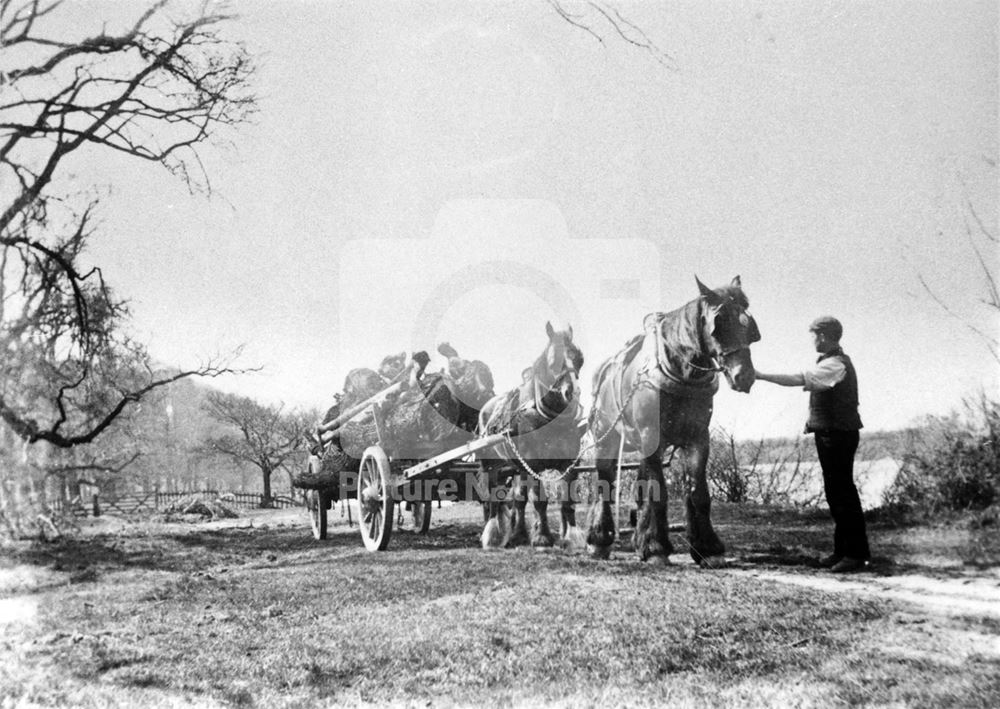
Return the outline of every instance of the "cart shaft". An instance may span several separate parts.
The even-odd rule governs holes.
[[[504,439],[504,434],[497,433],[470,442],[403,470],[402,475],[404,481],[411,480],[419,476],[435,470],[446,464],[481,450],[501,443]]]

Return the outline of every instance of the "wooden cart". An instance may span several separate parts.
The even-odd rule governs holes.
[[[471,460],[476,452],[500,443],[503,439],[502,433],[473,440],[424,460],[404,459],[393,459],[381,445],[371,446],[364,451],[357,482],[357,497],[360,513],[359,527],[364,545],[370,551],[381,551],[387,548],[391,537],[394,505],[403,498],[402,490],[408,484],[424,481],[440,482],[445,479],[460,481],[461,477],[478,470],[478,465]],[[424,495],[422,499],[416,499],[409,503],[413,506],[415,526],[425,533],[429,527],[433,495]],[[470,495],[459,495],[463,499]]]
[[[461,485],[479,470],[474,458],[477,452],[503,442],[502,433],[478,438],[458,428],[455,435],[445,440],[420,446],[408,444],[402,452],[395,441],[385,439],[382,425],[382,402],[401,388],[397,382],[323,425],[316,431],[321,451],[334,438],[345,423],[370,412],[374,418],[379,442],[366,448],[362,456],[356,483],[338,491],[342,500],[354,495],[358,501],[360,515],[359,526],[364,545],[370,552],[387,549],[391,537],[395,505],[406,497],[412,510],[416,529],[425,533],[429,528],[436,484],[448,478],[456,482],[459,499],[474,499],[473,495]],[[314,537],[323,540],[327,535],[327,514],[334,501],[327,490],[307,490],[306,501]],[[406,486],[418,483],[425,494],[416,497],[403,494]],[[310,465],[319,465],[319,456],[313,456]]]

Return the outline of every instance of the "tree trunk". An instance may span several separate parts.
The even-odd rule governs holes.
[[[66,489],[65,496],[69,500],[73,500],[78,497],[82,498],[81,485],[78,473],[71,473],[67,476],[65,488]]]
[[[271,483],[271,470],[265,468],[263,471],[263,492],[261,506],[263,508],[269,508],[272,506]]]

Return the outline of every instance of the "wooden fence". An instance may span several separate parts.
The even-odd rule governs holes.
[[[67,501],[59,500],[50,503],[50,507],[56,514],[68,514],[80,517],[97,514],[121,514],[125,515],[150,514],[168,509],[184,500],[198,499],[205,500],[217,500],[227,507],[242,509],[256,509],[263,507],[264,495],[257,493],[206,491],[195,492],[152,492],[113,496],[94,495],[91,499],[83,500],[79,497]],[[271,497],[270,508],[288,508],[302,506],[302,500],[290,495],[278,494]]]
[[[253,509],[262,507],[264,496],[260,493],[203,491],[199,492],[186,492],[156,493],[156,509],[166,508],[184,499],[193,497],[201,499],[212,500],[218,499],[223,505],[244,509]],[[302,506],[302,501],[289,495],[272,495],[270,508],[284,508]]]

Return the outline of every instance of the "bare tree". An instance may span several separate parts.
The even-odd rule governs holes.
[[[20,439],[68,448],[93,441],[130,405],[157,388],[191,375],[214,376],[231,371],[227,360],[209,361],[194,369],[157,376],[145,348],[122,333],[128,307],[105,282],[99,268],[84,266],[87,242],[95,233],[95,215],[101,198],[98,190],[73,191],[59,180],[71,155],[93,160],[114,153],[161,166],[182,178],[192,190],[210,190],[196,150],[249,119],[256,106],[249,87],[254,68],[243,46],[225,39],[221,30],[230,17],[203,4],[198,15],[179,20],[164,0],[137,11],[133,23],[115,35],[103,30],[74,38],[53,35],[52,22],[65,7],[60,0],[0,1],[0,45],[4,59],[0,80],[0,185],[5,186],[0,203],[0,417]]]
[[[957,178],[963,195],[960,207],[962,220],[962,240],[976,260],[976,272],[965,274],[969,279],[976,278],[979,284],[978,308],[987,315],[985,322],[969,309],[959,308],[937,289],[932,286],[926,276],[918,270],[917,278],[924,290],[943,311],[966,327],[982,341],[996,362],[1000,364],[1000,331],[997,327],[997,320],[1000,315],[1000,262],[997,257],[999,243],[995,225],[984,218],[970,196],[970,189],[960,172]],[[984,156],[982,161],[989,173],[988,184],[996,186],[996,162]],[[991,194],[995,196],[995,189],[991,189]]]
[[[282,406],[264,406],[249,398],[220,392],[210,392],[206,399],[206,410],[216,420],[231,427],[234,432],[209,439],[204,446],[208,451],[257,467],[262,474],[264,505],[269,506],[271,498],[271,479],[274,472],[283,469],[289,472],[289,465],[304,453],[302,442],[314,419],[314,417],[284,412]]]

